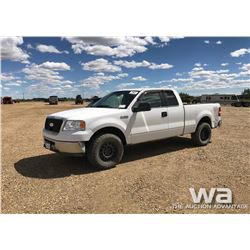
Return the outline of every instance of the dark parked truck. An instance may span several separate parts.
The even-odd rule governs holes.
[[[233,102],[231,105],[235,107],[249,107],[250,105],[250,100],[240,100],[236,102]]]
[[[58,103],[58,97],[56,96],[50,96],[49,99],[49,104],[52,105],[57,105]]]
[[[187,134],[191,134],[193,143],[198,146],[205,146],[211,141],[212,129],[221,125],[221,108],[219,103],[183,105],[182,101],[178,93],[172,89],[131,89],[116,91],[109,94],[94,103],[91,107],[69,110],[52,114],[47,117],[43,131],[44,143],[44,147],[54,152],[76,154],[81,155],[85,153],[90,163],[93,165],[103,169],[107,169],[113,167],[120,162],[123,156],[125,146],[140,143]]]
[[[12,97],[11,97],[6,96],[2,98],[2,103],[5,104],[13,104],[13,100]]]
[[[82,95],[77,95],[75,101],[76,106],[78,104],[83,104],[83,100],[81,96]]]

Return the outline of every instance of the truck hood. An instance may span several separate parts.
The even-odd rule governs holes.
[[[85,120],[91,118],[103,117],[105,116],[112,115],[117,115],[124,114],[125,111],[126,113],[126,109],[122,109],[104,108],[79,108],[81,109],[76,109],[68,110],[51,114],[49,116],[57,117],[62,118],[68,120]]]

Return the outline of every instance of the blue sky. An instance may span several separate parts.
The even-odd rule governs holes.
[[[25,98],[44,97],[51,95],[74,97],[79,94],[89,97],[95,95],[102,96],[109,92],[123,88],[152,87],[171,87],[179,91],[195,95],[206,93],[239,93],[245,88],[250,86],[250,37],[244,37],[111,37],[6,37],[1,37],[1,96],[7,95],[16,98],[22,98],[24,92]]]

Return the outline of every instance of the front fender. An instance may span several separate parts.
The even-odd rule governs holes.
[[[114,127],[120,130],[125,135],[126,128],[127,126],[122,120],[115,118],[103,118],[101,119],[100,119],[93,121],[90,125],[88,129],[90,129],[91,130],[93,134],[99,130],[108,127]]]

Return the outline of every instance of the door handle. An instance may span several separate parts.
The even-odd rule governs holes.
[[[161,117],[167,117],[168,115],[168,113],[166,112],[162,112],[161,115]]]

